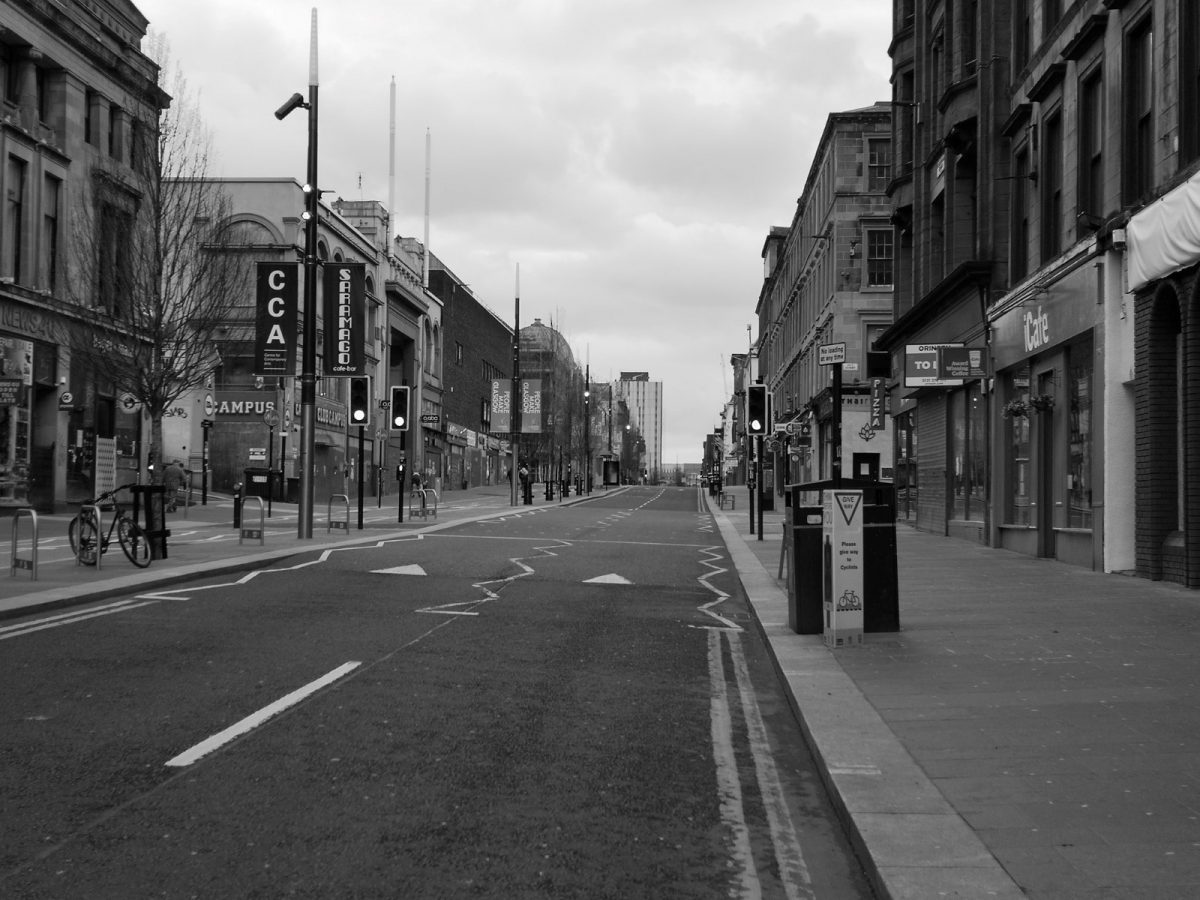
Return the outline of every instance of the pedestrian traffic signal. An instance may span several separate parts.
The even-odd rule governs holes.
[[[350,425],[363,426],[368,425],[370,421],[371,400],[370,381],[369,376],[351,376],[350,380],[349,417]]]
[[[409,427],[409,408],[410,388],[406,386],[392,386],[391,391],[390,414],[390,427],[392,431],[407,431]]]
[[[747,387],[747,433],[752,436],[761,436],[766,434],[770,429],[767,388],[764,384],[754,384]]]

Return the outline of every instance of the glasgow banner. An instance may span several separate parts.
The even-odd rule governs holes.
[[[521,434],[536,434],[542,431],[541,379],[522,379],[520,383],[521,389],[521,409],[520,430]],[[512,433],[512,379],[498,379],[491,382],[491,433]]]

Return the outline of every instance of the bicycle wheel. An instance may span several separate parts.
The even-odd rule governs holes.
[[[118,520],[117,527],[118,540],[125,554],[134,565],[140,568],[148,567],[151,562],[151,557],[149,540],[142,529],[127,516],[122,515]]]
[[[69,542],[73,552],[79,561],[86,565],[95,565],[97,557],[96,551],[97,543],[97,535],[94,521],[90,518],[82,518],[78,515],[70,521],[68,529]]]

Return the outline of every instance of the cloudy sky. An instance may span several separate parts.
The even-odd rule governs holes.
[[[430,248],[501,318],[512,323],[516,265],[520,265],[521,321],[554,321],[597,381],[639,370],[664,383],[664,465],[699,461],[703,436],[714,427],[731,388],[728,357],[747,348],[763,274],[760,250],[771,225],[789,225],[828,112],[858,108],[889,97],[891,0],[428,0],[422,4],[403,0],[207,0],[134,0],[153,30],[165,36],[210,129],[221,177],[305,177],[306,122],[302,113],[277,122],[272,113],[294,92],[307,93],[311,10],[318,9],[320,186],[348,199],[389,200],[389,82],[397,84],[395,229],[407,237],[424,235],[425,131],[432,141]]]

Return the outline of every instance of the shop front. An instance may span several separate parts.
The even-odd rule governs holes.
[[[1096,445],[1101,436],[1097,421],[1102,405],[1102,378],[1097,380],[1095,360],[1103,353],[1103,319],[1096,269],[1083,254],[1058,279],[1019,289],[1000,303],[993,323],[998,451],[996,509],[999,545],[1009,550],[1093,568],[1102,568],[1103,521],[1096,511],[1103,505],[1102,472]]]

